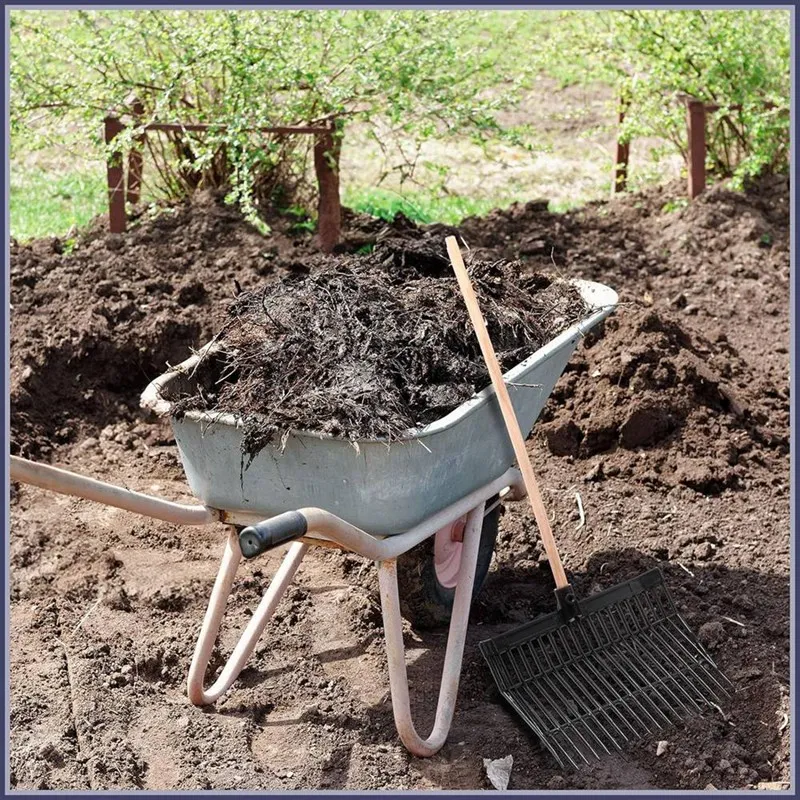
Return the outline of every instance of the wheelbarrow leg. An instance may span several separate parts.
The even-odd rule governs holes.
[[[204,690],[204,679],[208,664],[221,623],[226,604],[235,575],[242,557],[235,528],[231,527],[220,566],[194,653],[188,676],[188,696],[191,703],[200,706],[213,703],[232,685],[245,665],[265,627],[293,578],[308,548],[306,544],[298,541],[292,544],[257,608],[245,629],[218,679],[208,690]]]
[[[427,739],[423,740],[416,731],[411,716],[408,684],[397,581],[396,559],[379,562],[379,581],[394,719],[400,738],[409,751],[420,757],[433,756],[443,745],[449,732],[454,712],[459,682],[483,519],[484,503],[469,513],[464,536],[464,545],[450,624],[439,697],[433,730]]]

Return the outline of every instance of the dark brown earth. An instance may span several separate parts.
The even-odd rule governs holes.
[[[581,593],[592,592],[659,564],[685,619],[736,686],[737,694],[724,708],[665,733],[666,749],[659,757],[654,740],[576,773],[562,772],[502,701],[477,650],[477,642],[553,608],[548,568],[526,504],[507,504],[487,585],[474,605],[455,720],[448,744],[427,761],[409,756],[394,733],[373,565],[353,556],[314,549],[240,679],[213,710],[196,710],[185,697],[186,672],[222,548],[223,527],[184,529],[24,486],[12,485],[11,576],[11,776],[15,788],[279,789],[486,788],[482,759],[515,756],[510,788],[740,788],[788,781],[789,573],[788,347],[789,205],[787,181],[774,178],[742,196],[714,187],[688,207],[680,207],[681,186],[668,186],[558,216],[538,202],[464,222],[460,231],[478,259],[520,258],[529,268],[600,280],[619,290],[622,304],[598,336],[586,337],[536,427],[529,446],[566,562]],[[207,198],[117,237],[104,234],[102,220],[70,255],[56,239],[12,246],[11,450],[159,496],[191,502],[169,427],[138,410],[138,395],[149,380],[205,342],[220,323],[219,311],[234,293],[303,267],[312,251],[309,238],[284,229],[265,240],[228,209]],[[422,732],[431,725],[446,634],[406,629],[413,706]],[[279,561],[275,552],[244,566],[213,663],[219,669]],[[418,233],[402,218],[391,226],[350,216],[345,250]],[[587,521],[579,528],[576,493],[580,493]],[[442,237],[451,230],[438,225],[426,233]]]
[[[241,292],[227,308],[227,319],[213,339],[217,352],[202,356],[195,371],[194,390],[175,401],[171,412],[180,415],[190,410],[235,413],[243,420],[242,449],[251,459],[271,441],[277,443],[291,430],[318,432],[348,438],[397,440],[414,428],[439,420],[485,387],[488,375],[441,238],[417,239],[412,249],[406,239],[379,242],[369,254],[319,256],[308,260],[306,273],[265,282],[262,287]],[[580,293],[570,283],[523,272],[518,261],[482,262],[468,259],[471,279],[502,367],[508,370],[589,313]]]

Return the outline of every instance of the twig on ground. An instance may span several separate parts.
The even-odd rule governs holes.
[[[76,632],[80,629],[86,620],[100,602],[101,598],[99,596],[75,626],[69,633],[69,638],[72,638]]]
[[[743,628],[747,626],[743,623],[731,618],[726,616],[722,616],[721,618],[726,621],[734,624],[739,626]]]
[[[575,497],[577,505],[580,518],[579,522],[575,529],[577,531],[584,527],[586,519],[583,505],[581,497],[579,492],[575,492]]]

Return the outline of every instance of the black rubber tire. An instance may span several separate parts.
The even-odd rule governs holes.
[[[437,579],[434,563],[434,537],[430,537],[415,548],[399,557],[397,571],[401,610],[404,617],[417,629],[430,629],[447,625],[450,620],[456,589],[444,587]],[[498,505],[484,517],[472,595],[473,602],[478,595],[487,576],[495,546],[501,507]],[[487,506],[494,504],[498,498],[494,497],[487,501]]]

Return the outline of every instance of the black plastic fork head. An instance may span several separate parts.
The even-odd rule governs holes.
[[[677,612],[659,568],[655,569],[576,603],[570,587],[557,591],[558,610],[492,639],[481,642],[479,646],[501,693],[561,765],[577,767],[660,731],[683,719],[718,705],[734,690]]]

